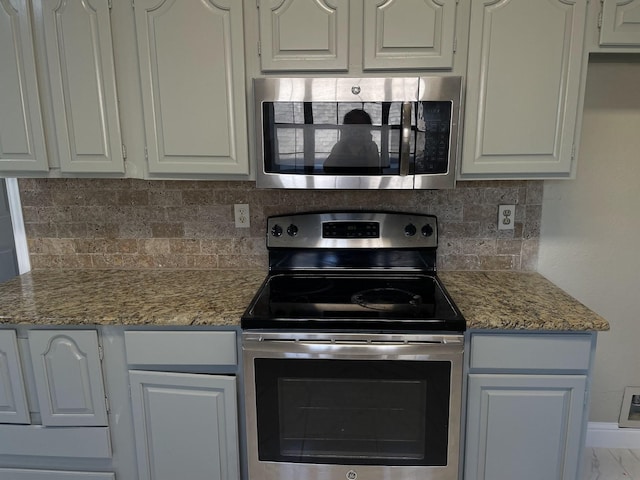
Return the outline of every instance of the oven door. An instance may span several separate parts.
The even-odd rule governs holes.
[[[249,468],[251,480],[312,479],[353,479],[359,476],[373,480],[392,478],[454,480],[458,477],[463,337],[455,335],[277,334],[244,332],[243,336]]]

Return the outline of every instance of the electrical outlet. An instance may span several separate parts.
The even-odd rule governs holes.
[[[234,207],[235,224],[236,228],[250,228],[250,221],[249,204],[235,204]]]
[[[513,230],[515,221],[515,205],[499,205],[498,212],[498,230]]]

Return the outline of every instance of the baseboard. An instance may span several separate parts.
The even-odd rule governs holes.
[[[586,447],[613,448],[631,448],[640,449],[640,429],[630,428],[619,428],[617,423],[597,422],[589,422],[586,437]]]

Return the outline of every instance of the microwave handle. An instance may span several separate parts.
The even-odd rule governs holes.
[[[402,127],[401,132],[400,155],[399,176],[407,176],[409,172],[410,136],[411,132],[411,124],[412,102],[403,102],[402,107]]]

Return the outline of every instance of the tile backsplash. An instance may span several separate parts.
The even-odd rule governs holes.
[[[181,268],[215,269],[266,268],[265,226],[267,216],[307,210],[369,209],[403,211],[434,214],[438,217],[440,234],[437,266],[443,270],[536,270],[543,186],[542,181],[507,181],[461,182],[452,190],[416,191],[376,190],[359,191],[257,190],[252,182],[188,181],[113,179],[21,179],[19,183],[31,262],[34,269],[68,268],[127,268],[136,269]],[[515,229],[510,231],[497,231],[498,204],[516,204]],[[250,204],[250,228],[236,228],[234,222],[234,203]]]

